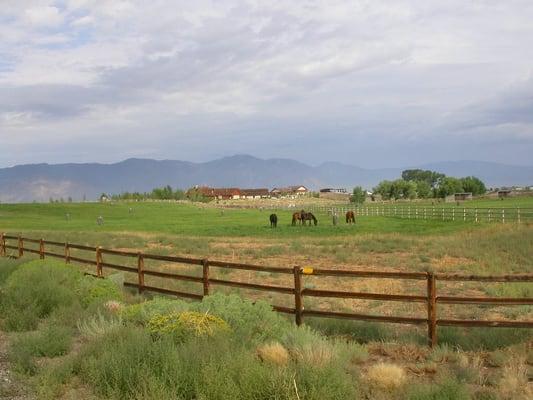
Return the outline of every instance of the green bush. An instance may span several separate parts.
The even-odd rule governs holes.
[[[46,325],[42,330],[33,332],[24,333],[14,339],[11,344],[10,351],[10,358],[16,369],[20,372],[28,374],[34,374],[37,369],[34,361],[34,357],[55,357],[66,354],[69,350],[72,342],[72,331],[68,328],[51,325]]]
[[[26,262],[24,259],[16,259],[0,258],[0,286],[4,284],[4,283],[11,274],[12,273],[16,270],[18,266]]]
[[[118,286],[115,282],[109,279],[101,279],[90,276],[84,276],[79,283],[77,291],[81,304],[85,307],[92,305],[99,305],[111,300],[122,300],[123,297],[122,288]]]
[[[48,260],[44,261],[38,260],[21,265],[9,276],[4,285],[1,308],[4,314],[4,329],[18,331],[35,329],[40,319],[48,316],[56,308],[73,304],[78,301],[74,291],[82,276],[79,272],[64,264]]]
[[[449,378],[440,383],[428,385],[413,385],[407,396],[407,400],[470,400],[471,398],[467,388],[463,385],[452,379]]]
[[[211,337],[218,333],[229,332],[230,328],[226,322],[220,318],[206,313],[202,313],[186,311],[179,313],[174,313],[162,315],[157,315],[150,319],[148,323],[148,329],[152,334],[159,335],[170,335],[179,341],[183,341],[192,337]]]
[[[127,306],[121,311],[121,316],[124,321],[133,323],[135,324],[144,325],[152,318],[157,315],[168,314],[175,312],[177,313],[189,310],[191,304],[180,300],[158,297],[154,298],[154,299],[140,303]]]
[[[272,310],[272,306],[263,301],[258,301],[253,303],[249,300],[243,299],[237,295],[214,294],[210,296],[205,297],[201,303],[193,306],[200,312],[212,314],[218,316],[228,323],[237,336],[253,344],[252,342],[276,339],[280,339],[283,335],[285,330],[292,325],[277,313]]]

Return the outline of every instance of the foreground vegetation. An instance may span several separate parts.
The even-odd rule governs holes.
[[[22,382],[40,399],[72,398],[97,399],[401,399],[529,399],[532,393],[528,383],[533,356],[522,337],[509,342],[509,335],[488,338],[486,330],[472,333],[471,351],[459,350],[461,335],[449,338],[448,343],[431,351],[425,347],[391,342],[392,335],[384,329],[371,324],[322,323],[298,328],[260,301],[253,304],[234,295],[212,295],[197,304],[165,298],[146,299],[121,290],[122,275],[114,275],[106,279],[97,279],[83,275],[71,266],[47,260],[27,263],[2,259],[0,263],[0,328],[8,333],[10,365]],[[349,334],[366,331],[364,342]],[[0,395],[16,397],[5,385]]]

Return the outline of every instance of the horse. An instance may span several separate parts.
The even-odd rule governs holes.
[[[305,212],[300,214],[300,217],[303,225],[306,225],[306,221],[309,221],[309,226],[311,226],[311,222],[312,220],[315,226],[316,226],[318,222],[317,218],[310,212]]]
[[[294,212],[292,218],[292,226],[295,226],[297,222],[298,221],[302,222],[301,216],[301,212]]]
[[[271,228],[276,228],[277,226],[277,222],[278,218],[276,214],[271,214],[269,218],[270,218],[270,224]]]
[[[349,224],[355,223],[355,215],[353,211],[349,211],[347,212],[346,213],[346,223]]]

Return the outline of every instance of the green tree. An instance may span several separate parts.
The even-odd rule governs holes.
[[[350,199],[350,201],[357,204],[363,204],[366,198],[366,192],[361,186],[357,186],[353,188],[352,196],[351,194]]]
[[[468,176],[470,177],[465,177],[460,179],[464,192],[470,192],[474,195],[481,195],[486,193],[486,187],[484,183],[478,178],[473,176]]]
[[[373,187],[373,192],[377,194],[380,194],[384,200],[386,200],[391,199],[393,182],[388,180],[382,180],[374,189]]]
[[[461,180],[457,178],[451,177],[445,177],[440,180],[437,190],[436,189],[437,196],[443,198],[449,195],[462,192],[464,191]]]
[[[434,171],[417,169],[410,169],[402,171],[402,179],[406,181],[426,181],[433,189],[438,184],[439,180],[445,177],[445,175]]]
[[[426,181],[420,180],[415,182],[416,184],[416,189],[417,197],[420,198],[427,198],[431,196],[432,194],[432,188],[430,184]]]

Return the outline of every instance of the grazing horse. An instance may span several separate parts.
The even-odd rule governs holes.
[[[298,221],[302,222],[301,214],[303,213],[299,212],[294,212],[292,218],[292,226],[295,226],[297,222]]]
[[[270,217],[270,224],[271,228],[276,228],[277,226],[277,224],[278,218],[276,214],[271,214]]]
[[[355,223],[355,215],[353,211],[348,211],[346,214],[346,223],[349,224]]]
[[[315,226],[316,226],[318,222],[317,218],[310,212],[304,212],[300,214],[300,217],[303,225],[306,225],[306,221],[309,221],[309,226],[311,226],[311,222],[312,220]]]

